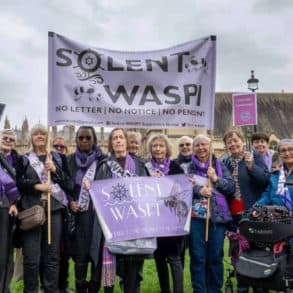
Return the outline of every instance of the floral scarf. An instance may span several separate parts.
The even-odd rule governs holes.
[[[231,155],[230,160],[232,170],[231,174],[235,184],[235,193],[234,193],[232,198],[229,203],[230,205],[231,214],[234,216],[238,214],[240,214],[244,212],[245,210],[243,199],[241,194],[238,176],[238,169],[240,161],[244,158],[241,157],[241,158],[232,157]]]

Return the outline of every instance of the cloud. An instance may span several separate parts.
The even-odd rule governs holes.
[[[279,14],[280,12],[283,13],[284,11],[288,11],[288,9],[291,9],[291,14],[292,12],[293,6],[293,2],[290,0],[274,1],[276,0],[260,0],[256,1],[253,7],[257,13],[266,13]]]
[[[260,80],[260,91],[292,91],[293,59],[291,55],[293,44],[291,36],[293,0],[255,0],[240,1],[228,0],[179,0],[151,0],[147,1],[137,0],[83,0],[62,1],[56,0],[33,0],[29,1],[17,0],[9,1],[5,0],[1,2],[0,21],[0,48],[1,52],[0,69],[1,102],[7,102],[6,112],[14,124],[20,125],[25,115],[37,122],[39,118],[45,122],[47,102],[47,32],[52,31],[92,46],[123,50],[151,50],[164,48],[212,34],[217,35],[217,91],[245,91],[251,68],[255,70],[256,75]]]

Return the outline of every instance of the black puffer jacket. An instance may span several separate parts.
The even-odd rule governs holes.
[[[42,192],[34,189],[34,185],[41,183],[40,179],[38,175],[34,169],[30,164],[29,159],[25,155],[20,157],[17,163],[16,168],[16,176],[17,186],[21,195],[20,204],[21,211],[27,209],[35,205],[41,205],[41,198]],[[56,167],[56,172],[51,174],[51,179],[53,183],[57,183],[62,189],[66,194],[72,194],[73,190],[73,182],[70,176],[63,169],[61,156],[57,153],[51,151],[53,161]],[[63,208],[64,206],[53,197],[51,197],[51,205],[52,211],[58,210]]]

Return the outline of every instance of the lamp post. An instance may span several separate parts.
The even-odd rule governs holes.
[[[253,92],[255,92],[259,87],[258,88],[259,80],[260,79],[255,78],[254,74],[254,70],[251,70],[251,76],[247,81],[248,89],[252,91]],[[258,131],[257,130],[257,126],[255,124],[254,126],[254,132]]]
[[[250,89],[253,92],[255,92],[258,88],[259,79],[255,78],[254,74],[254,70],[251,70],[251,76],[247,81],[249,91]]]

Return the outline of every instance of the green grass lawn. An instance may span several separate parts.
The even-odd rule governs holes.
[[[156,271],[155,264],[153,259],[148,259],[150,260],[145,260],[143,272],[143,277],[144,279],[142,283],[141,289],[141,293],[159,293],[159,288],[158,279]],[[192,291],[190,278],[189,265],[189,254],[187,250],[186,255],[185,262],[184,279],[184,283],[185,293],[191,293]],[[228,254],[227,249],[228,251],[228,244],[225,240],[225,249],[224,266],[225,270],[224,271],[226,276],[227,269],[231,268],[229,261]],[[12,293],[18,293],[22,292],[23,285],[22,281],[12,282]],[[71,260],[70,267],[70,288],[74,290],[74,278],[73,267],[73,263]],[[120,292],[118,283],[118,279],[115,287],[115,293]],[[224,283],[226,278],[224,277]],[[235,283],[234,286],[235,289]]]

